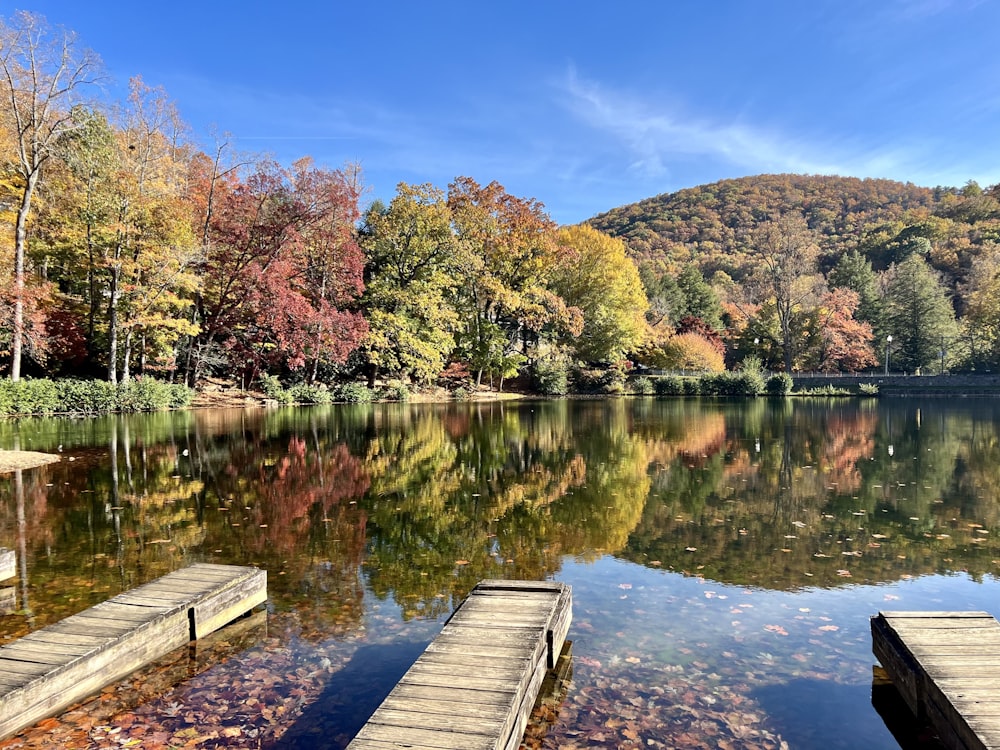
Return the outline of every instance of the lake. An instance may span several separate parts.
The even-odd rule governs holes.
[[[525,741],[532,748],[897,748],[887,720],[906,746],[931,748],[935,744],[889,702],[873,699],[870,617],[881,610],[982,609],[997,613],[1000,542],[1000,403],[985,399],[799,399],[751,401],[621,399],[470,404],[338,406],[272,410],[213,410],[88,419],[42,418],[0,422],[0,448],[61,452],[61,463],[0,477],[0,545],[19,552],[19,576],[0,585],[0,642],[5,642],[195,561],[260,565],[268,570],[268,610],[162,660],[78,707],[0,744],[0,748],[164,746],[300,748],[344,746],[475,583],[484,578],[556,579],[573,585],[572,675],[536,712]]]

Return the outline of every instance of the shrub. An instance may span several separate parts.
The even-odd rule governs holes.
[[[188,406],[193,398],[193,391],[182,384],[172,384],[145,377],[114,385],[106,381],[71,379],[56,381],[45,379],[22,380],[15,383],[0,380],[0,415],[29,414],[44,415],[56,413],[83,414],[102,414],[116,412],[141,412]]]
[[[106,381],[69,379],[58,382],[63,411],[73,413],[83,413],[87,414],[106,413],[114,411],[118,408],[119,400],[116,386]]]
[[[850,395],[847,389],[835,387],[831,383],[823,386],[809,389],[801,391],[802,395],[821,396],[843,396]]]
[[[340,384],[335,391],[335,400],[348,403],[369,403],[373,401],[375,396],[374,392],[365,385],[361,383],[350,383]]]
[[[793,385],[793,379],[787,372],[784,372],[774,374],[767,379],[765,389],[768,395],[775,396],[786,396],[792,391]]]
[[[9,379],[2,379],[0,382],[0,415],[6,415],[13,414],[14,402],[14,385]]]
[[[452,391],[452,395],[453,399],[458,400],[468,400],[471,398],[472,392],[469,388],[463,386],[457,388]]]
[[[684,379],[673,376],[662,376],[654,379],[653,384],[655,392],[658,396],[679,396],[684,394]]]
[[[45,379],[24,379],[14,383],[6,381],[5,386],[9,391],[7,397],[2,400],[9,404],[6,414],[51,414],[60,411],[61,407],[58,389],[53,381]]]
[[[172,385],[147,377],[141,377],[119,384],[117,389],[118,411],[125,412],[141,412],[161,410],[169,407],[174,396]]]
[[[533,387],[540,395],[555,396],[563,396],[569,392],[569,380],[567,367],[564,362],[552,359],[542,359],[535,363],[533,378]]]
[[[873,383],[859,383],[859,394],[867,396],[877,396],[879,392],[879,388],[877,384]]]
[[[61,407],[58,388],[54,381],[46,379],[23,381],[26,386],[20,409],[23,413],[48,414],[60,411]]]
[[[287,389],[288,395],[292,403],[307,404],[329,404],[332,400],[332,396],[327,388],[321,386],[302,383],[294,385]]]
[[[700,379],[691,377],[681,378],[681,383],[684,396],[696,396],[701,395],[702,392]]]
[[[402,381],[391,381],[380,391],[380,398],[388,401],[405,402],[409,400],[411,396],[411,392],[408,386]]]
[[[654,386],[652,380],[646,376],[640,376],[632,379],[629,389],[630,392],[637,395],[652,395],[654,392]]]
[[[624,370],[614,367],[604,369],[577,369],[573,374],[574,391],[580,393],[612,395],[617,395],[625,393],[626,376]]]
[[[190,405],[195,395],[193,390],[184,384],[180,383],[172,383],[170,387],[169,407],[175,409],[186,407]]]
[[[261,389],[267,398],[271,399],[283,404],[289,404],[293,401],[291,394],[282,386],[278,377],[270,374],[261,374],[260,379]]]
[[[735,372],[728,371],[700,376],[700,392],[705,395],[722,396],[755,396],[763,392],[765,383],[762,376],[759,372],[751,371],[741,371]]]

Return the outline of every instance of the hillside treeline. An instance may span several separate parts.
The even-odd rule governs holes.
[[[724,340],[729,363],[753,354],[775,369],[858,370],[889,365],[893,370],[989,369],[1000,365],[1000,186],[984,189],[972,181],[961,188],[927,188],[886,180],[825,176],[763,175],[719,182],[654,197],[601,214],[588,223],[626,242],[640,268],[652,309],[658,313],[661,327],[677,329],[684,317],[697,317]]]

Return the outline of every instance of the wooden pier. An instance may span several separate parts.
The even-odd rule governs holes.
[[[244,614],[266,600],[266,572],[257,568],[197,563],[157,579],[0,647],[0,738],[10,734],[60,710],[196,638],[202,637]]]
[[[0,581],[4,581],[16,576],[16,555],[14,550],[0,548]]]
[[[572,614],[571,587],[557,582],[485,581],[479,583],[451,616],[436,639],[425,650],[350,744],[347,750],[386,750],[403,747],[419,750],[517,750],[546,672],[556,664],[568,632]]]
[[[1000,749],[1000,623],[987,612],[881,612],[871,620],[874,653],[890,677],[901,696],[915,716],[926,719],[935,729],[945,746],[959,750]]]

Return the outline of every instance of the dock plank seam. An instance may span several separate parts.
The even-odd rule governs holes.
[[[155,659],[230,622],[266,600],[266,571],[251,567],[196,564],[140,586],[0,647],[0,674],[0,738],[13,733],[97,691]],[[222,575],[227,567],[230,576]]]
[[[397,684],[349,745],[347,750],[381,750],[392,747],[433,748],[467,750],[517,750],[546,673],[560,656],[571,621],[572,598],[570,586],[555,582],[487,580],[479,583],[446,621],[439,634]]]

